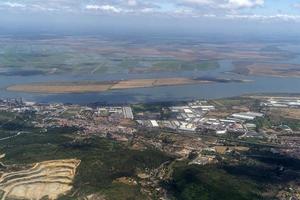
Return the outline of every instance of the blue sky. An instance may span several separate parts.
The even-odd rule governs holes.
[[[208,18],[238,19],[249,20],[291,20],[300,21],[300,0],[0,0],[0,11],[7,13],[25,13],[29,14],[44,13],[51,14],[59,13],[61,14],[66,13],[90,15],[115,15],[154,16],[160,15],[173,17]]]
[[[195,30],[205,32],[223,32],[233,33],[238,32],[243,33],[270,32],[282,32],[300,34],[300,0],[0,0],[0,30],[14,30],[19,31],[27,29],[53,30],[57,29],[82,30],[102,30],[108,27],[117,32],[121,30],[121,28],[131,30],[137,29],[154,31],[158,32],[164,29],[171,33],[173,30],[186,32]]]

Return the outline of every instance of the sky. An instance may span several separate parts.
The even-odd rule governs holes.
[[[183,31],[203,30],[233,32],[245,32],[249,31],[256,32],[260,30],[267,31],[295,32],[300,33],[300,0],[0,0],[0,34],[2,30],[45,29],[86,29],[92,30],[101,27],[120,29],[150,29],[158,31],[163,29]]]

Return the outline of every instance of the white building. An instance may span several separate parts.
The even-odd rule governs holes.
[[[159,127],[159,125],[156,120],[150,120],[151,125],[154,127]]]

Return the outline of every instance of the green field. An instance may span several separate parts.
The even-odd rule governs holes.
[[[168,61],[164,61],[156,63],[154,65],[152,68],[153,70],[158,71],[189,71],[200,70],[198,71],[205,70],[209,70],[214,69],[219,67],[219,65],[217,61],[191,61],[193,62],[185,61],[175,60],[172,60]]]
[[[134,44],[115,41],[106,42],[91,38],[61,38],[63,39],[37,40],[0,40],[1,49],[0,52],[0,68],[4,69],[0,71],[0,75],[19,75],[24,76],[37,75],[60,74],[94,74],[117,73],[138,72],[147,73],[155,71],[181,71],[206,70],[213,69],[218,67],[218,61],[212,61],[188,61],[182,56],[183,58],[174,57],[172,52],[161,50],[160,55],[148,53],[148,48]],[[158,51],[158,47],[152,46],[150,51]],[[174,48],[174,53],[178,50]]]

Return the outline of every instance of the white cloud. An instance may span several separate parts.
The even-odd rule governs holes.
[[[264,0],[182,0],[181,3],[181,4],[186,5],[192,7],[198,6],[198,9],[203,9],[206,7],[217,9],[230,9],[230,10],[234,9],[253,8],[259,6],[263,6],[264,4]]]
[[[296,3],[292,5],[294,8],[300,9],[300,3]]]
[[[137,6],[137,4],[138,4],[136,0],[128,0],[127,2],[129,6]]]
[[[259,6],[263,6],[264,4],[264,0],[229,0],[227,4],[225,4],[225,8],[227,6],[229,8],[234,9],[247,8],[251,8]]]
[[[240,19],[252,20],[265,21],[300,21],[300,15],[293,15],[285,14],[267,15],[259,15],[253,14],[255,15],[226,15],[225,18],[230,19],[235,19],[233,20]]]
[[[154,13],[155,11],[155,9],[151,8],[144,8],[140,10],[142,13]]]
[[[204,14],[203,17],[211,18],[215,18],[218,17],[214,14]]]
[[[6,2],[2,3],[2,5],[7,6],[13,8],[25,8],[26,6],[27,5],[23,4],[12,2]]]
[[[184,0],[184,3],[190,4],[201,5],[205,5],[214,4],[215,2],[211,0]]]
[[[300,16],[296,14],[293,15],[289,10],[283,10],[281,13],[275,12],[269,15],[263,15],[255,14],[256,9],[250,10],[251,8],[262,7],[261,9],[268,9],[265,5],[265,0],[88,0],[25,0],[0,0],[0,10],[11,10],[30,13],[30,11],[37,12],[57,12],[64,13],[71,12],[75,14],[78,13],[82,13],[87,14],[93,12],[105,13],[106,14],[120,14],[136,16],[170,16],[180,18],[180,17],[201,18],[210,18],[226,20],[238,20],[277,21],[300,21]],[[300,3],[290,4],[291,7],[300,9]],[[85,3],[87,2],[94,2],[92,3]]]
[[[86,8],[88,10],[100,10],[109,12],[118,13],[122,12],[122,9],[116,7],[111,5],[86,5],[85,9]]]

